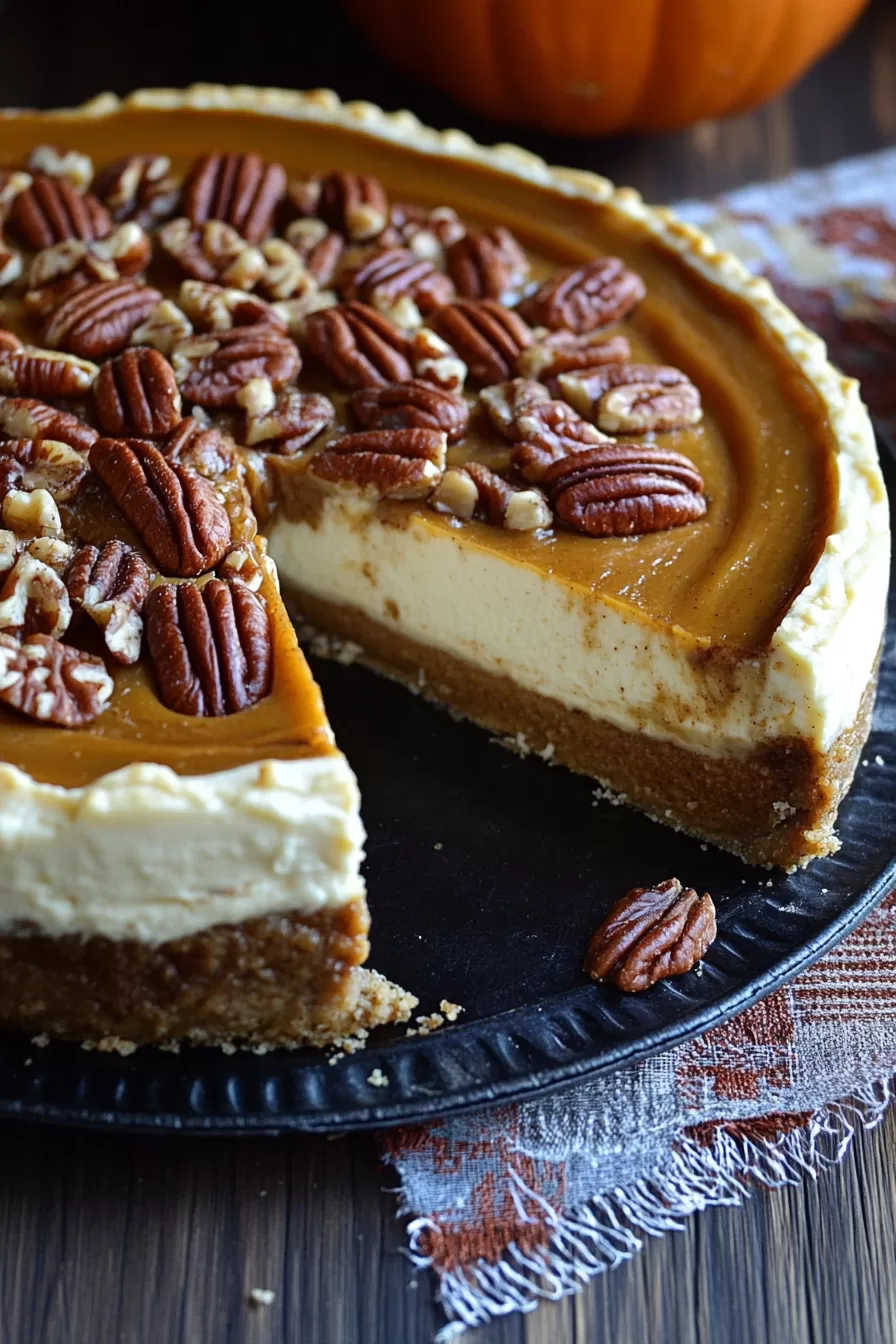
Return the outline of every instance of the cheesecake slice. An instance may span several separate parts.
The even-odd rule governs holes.
[[[329,95],[203,88],[102,98],[77,113],[5,114],[0,187],[0,845],[0,1021],[68,1036],[323,1043],[409,1014],[412,998],[362,966],[368,951],[357,790],[297,643],[290,616],[352,647],[374,667],[651,814],[755,862],[792,868],[836,849],[835,817],[868,730],[884,619],[889,547],[886,501],[869,422],[855,385],[828,365],[823,345],[758,281],[696,231],[592,175],[556,170],[510,146],[492,150]]]

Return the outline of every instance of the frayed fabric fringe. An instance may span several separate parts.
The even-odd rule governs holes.
[[[709,1147],[688,1138],[680,1139],[670,1159],[636,1184],[594,1198],[578,1209],[561,1213],[528,1186],[511,1166],[505,1172],[517,1210],[523,1220],[542,1224],[551,1235],[543,1247],[526,1251],[511,1242],[498,1263],[478,1262],[440,1271],[423,1249],[427,1234],[440,1230],[431,1218],[416,1217],[408,1225],[410,1257],[416,1269],[436,1268],[439,1276],[438,1298],[449,1320],[436,1336],[436,1344],[448,1344],[467,1330],[513,1312],[531,1312],[543,1300],[557,1300],[581,1289],[591,1278],[632,1258],[642,1248],[644,1236],[660,1236],[684,1227],[683,1219],[710,1206],[738,1206],[758,1188],[781,1188],[813,1177],[844,1159],[857,1130],[877,1126],[896,1095],[896,1079],[862,1087],[851,1098],[820,1109],[805,1126],[770,1140],[752,1139],[720,1129]]]

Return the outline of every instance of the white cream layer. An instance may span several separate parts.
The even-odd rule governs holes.
[[[28,920],[50,936],[74,933],[157,943],[189,935],[219,923],[233,923],[282,911],[310,914],[345,903],[364,893],[359,871],[364,838],[356,780],[343,756],[330,755],[291,761],[267,761],[209,775],[183,776],[156,764],[132,764],[81,788],[67,789],[37,782],[16,767],[0,764],[0,929]]]
[[[849,477],[841,470],[841,489],[848,480],[855,505],[852,527],[863,535],[833,541],[811,579],[816,601],[796,603],[764,655],[727,668],[701,656],[701,644],[679,630],[664,630],[610,599],[573,590],[550,575],[469,544],[471,523],[449,532],[432,527],[425,515],[412,514],[405,528],[381,523],[369,503],[328,496],[315,524],[278,519],[270,536],[270,550],[284,584],[328,601],[353,607],[412,641],[431,646],[614,725],[715,755],[743,751],[759,743],[798,734],[826,749],[855,719],[880,641],[886,585],[888,538],[874,476],[857,465]]]

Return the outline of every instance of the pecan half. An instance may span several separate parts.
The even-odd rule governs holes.
[[[238,457],[236,445],[230,437],[218,429],[203,427],[193,416],[188,416],[179,423],[160,447],[167,459],[213,481],[228,474],[236,468]]]
[[[56,503],[68,502],[76,495],[87,473],[87,463],[83,454],[66,443],[48,438],[0,440],[0,489],[5,494],[12,490],[23,490],[27,491],[46,490]]]
[[[349,406],[358,423],[365,429],[389,429],[424,428],[444,431],[450,444],[464,437],[469,421],[469,409],[464,399],[425,381],[416,379],[405,382],[359,389],[350,397]]]
[[[214,219],[226,222],[251,244],[261,242],[271,231],[274,212],[285,194],[287,185],[286,172],[281,164],[274,162],[266,163],[257,153],[237,154],[214,153],[199,157],[188,174],[183,187],[183,210],[195,226]]]
[[[131,334],[130,343],[134,346],[150,346],[165,355],[169,355],[178,343],[187,339],[193,332],[192,323],[176,304],[170,299],[164,299],[150,310],[146,318]]]
[[[249,447],[264,443],[268,450],[284,456],[299,452],[332,424],[335,418],[335,409],[327,397],[314,393],[304,393],[293,387],[286,388],[277,395],[267,379],[258,379],[246,385],[237,398],[246,413],[245,428],[241,441]]]
[[[237,406],[239,391],[254,378],[266,378],[277,391],[294,379],[301,369],[301,360],[295,343],[283,333],[271,326],[258,324],[215,333],[195,336],[177,345],[172,352],[171,362],[183,396],[201,406],[210,407]]]
[[[70,728],[91,722],[102,712],[112,695],[114,684],[101,659],[45,635],[37,634],[23,641],[6,634],[0,634],[0,700],[32,719]]]
[[[483,383],[497,383],[509,380],[513,376],[519,354],[532,340],[530,328],[518,313],[492,300],[460,300],[454,303],[443,305],[430,315],[429,324],[456,352],[466,364],[471,378]]]
[[[571,454],[548,467],[541,479],[557,516],[567,527],[593,537],[633,535],[664,530],[692,522],[705,515],[707,507],[703,480],[688,457],[659,448],[626,443],[613,443]]]
[[[253,706],[269,693],[274,663],[269,617],[263,603],[244,583],[213,578],[200,587],[197,583],[162,585],[152,590],[145,609],[147,643],[163,702],[175,712],[197,716],[224,716]]]
[[[581,267],[555,273],[520,304],[520,312],[533,325],[582,333],[606,326],[624,317],[644,298],[646,291],[642,279],[616,257],[601,257]]]
[[[464,467],[447,470],[427,501],[434,510],[465,519],[479,519],[492,525],[514,530],[530,531],[550,527],[552,520],[551,511],[543,495],[536,489],[522,489],[515,487],[480,463],[468,462]]]
[[[42,251],[33,258],[28,277],[28,289],[24,296],[24,304],[34,318],[46,317],[60,307],[68,298],[92,284],[133,276],[143,271],[151,260],[151,245],[148,237],[138,225],[131,223],[121,226],[102,241],[87,243],[77,240],[69,240]]]
[[[407,381],[413,376],[409,358],[409,343],[403,332],[385,316],[365,304],[350,302],[313,312],[306,318],[306,342],[308,351],[320,362],[341,387],[352,389]]]
[[[613,906],[607,917],[591,936],[585,959],[585,971],[593,980],[608,981],[621,991],[633,993],[644,990],[661,979],[686,973],[702,958],[716,936],[715,906],[708,893],[699,898],[694,888],[684,888],[678,879],[671,878],[650,888],[634,888]]]
[[[400,247],[378,249],[345,273],[340,286],[341,297],[348,300],[359,300],[369,304],[403,327],[416,327],[422,324],[421,314],[425,315],[451,300],[455,291],[452,281],[429,260],[417,257],[408,250]]]
[[[78,192],[86,191],[91,185],[94,173],[93,163],[88,155],[54,144],[44,144],[33,147],[26,162],[26,167],[30,173],[65,179]]]
[[[7,574],[0,590],[0,629],[21,638],[39,634],[57,638],[67,630],[71,620],[71,605],[65,584],[52,567],[24,551]]]
[[[503,226],[498,225],[483,232],[469,231],[450,245],[445,254],[447,270],[460,297],[475,299],[494,299],[504,303],[511,302],[518,298],[520,288],[529,274],[529,263],[524,251],[510,230]]]
[[[112,162],[101,171],[93,185],[93,192],[105,206],[115,222],[134,221],[145,228],[154,226],[172,214],[178,203],[180,191],[177,181],[171,174],[171,162],[165,155],[147,154],[130,155]]]
[[[702,417],[700,394],[684,373],[673,367],[655,365],[619,364],[561,374],[557,381],[562,394],[580,413],[594,419],[600,428],[610,433],[641,433],[670,431],[698,423]]]
[[[607,334],[601,331],[587,332],[577,335],[571,331],[560,330],[537,335],[532,344],[521,352],[517,364],[518,373],[529,379],[546,379],[564,372],[607,364],[621,363],[629,360],[631,352],[629,341],[620,333]]]
[[[407,499],[427,496],[439,479],[444,469],[447,440],[444,432],[430,429],[406,429],[362,431],[336,440],[313,458],[308,468],[308,474],[325,488],[333,492],[356,494],[373,499]]]
[[[265,257],[259,248],[249,245],[237,231],[221,220],[211,220],[197,227],[187,218],[176,218],[161,225],[156,234],[160,246],[181,268],[187,275],[199,280],[218,283],[250,291],[266,271]]]
[[[415,330],[410,337],[410,356],[415,376],[447,391],[459,393],[463,390],[468,371],[466,365],[442,337],[425,326]]]
[[[103,365],[93,387],[98,422],[105,434],[115,437],[130,437],[152,438],[169,433],[181,420],[181,398],[172,368],[165,356],[153,349],[135,348],[126,351]]]
[[[226,331],[240,326],[268,325],[285,332],[285,323],[273,308],[261,298],[247,293],[243,290],[195,280],[187,280],[182,283],[178,298],[179,307],[198,331]]]
[[[322,220],[310,219],[298,219],[288,226],[285,232],[286,241],[299,257],[308,274],[322,287],[329,285],[334,277],[345,250],[345,242],[341,234],[329,228]]]
[[[20,396],[54,400],[77,398],[88,392],[98,374],[98,366],[94,363],[71,354],[25,346],[18,348],[4,348],[0,344],[0,392]]]
[[[116,660],[125,665],[136,663],[140,655],[143,632],[142,612],[151,587],[152,573],[146,561],[132,548],[119,540],[111,540],[100,549],[86,544],[76,552],[66,574],[66,586],[71,602],[102,630],[107,649]]]
[[[519,425],[519,416],[535,405],[550,401],[550,394],[545,386],[539,382],[523,378],[518,378],[483,388],[480,393],[480,400],[495,428],[508,440],[515,441],[522,437]]]
[[[44,338],[49,346],[66,351],[86,359],[103,359],[125,350],[135,329],[143,323],[162,297],[158,291],[148,286],[140,286],[130,279],[89,285],[62,304],[51,316],[45,328]]]
[[[89,241],[105,237],[112,230],[112,221],[100,201],[93,195],[76,191],[66,180],[41,173],[33,176],[30,186],[17,194],[9,209],[8,224],[13,233],[34,252],[73,238]]]
[[[55,440],[86,453],[99,436],[96,430],[81,421],[76,416],[35,399],[0,396],[0,432],[14,439],[48,439]],[[0,442],[0,452],[4,448]]]
[[[214,567],[226,552],[231,540],[230,520],[208,481],[177,463],[170,463],[157,448],[140,440],[126,441],[104,438],[97,441],[90,453],[90,465],[107,487],[118,506],[139,535],[163,572],[186,577],[198,575]]]
[[[324,175],[314,175],[302,181],[291,184],[289,191],[290,202],[301,215],[318,217],[353,242],[360,242],[372,239],[381,233],[389,218],[389,204],[384,188],[378,179],[371,175],[337,171]]]
[[[521,440],[511,452],[511,466],[528,481],[540,481],[551,464],[571,454],[610,440],[592,424],[584,420],[565,402],[548,400],[531,404],[518,415],[517,427]]]

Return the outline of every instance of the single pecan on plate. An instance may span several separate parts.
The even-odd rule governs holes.
[[[201,586],[193,583],[159,585],[151,593],[145,607],[147,645],[163,702],[175,712],[196,716],[219,716],[234,713],[256,704],[269,693],[273,667],[273,651],[269,617],[263,603],[244,583],[213,578]]]
[[[219,220],[228,224],[250,243],[256,244],[264,240],[272,230],[273,216],[286,191],[287,182],[285,169],[277,162],[265,162],[258,154],[211,153],[200,157],[190,169],[183,186],[183,210],[195,226],[211,220]]]
[[[551,276],[520,304],[520,313],[534,326],[543,326],[554,330],[564,328],[576,333],[582,333],[606,326],[623,318],[644,298],[646,291],[642,279],[616,257],[601,257],[581,267],[558,272]]]
[[[415,376],[447,391],[459,393],[463,391],[468,372],[467,366],[460,357],[443,338],[427,327],[421,327],[409,334],[410,358]]]
[[[427,501],[434,510],[464,519],[476,519],[512,530],[529,531],[550,527],[552,520],[551,511],[543,494],[535,488],[521,489],[512,485],[481,463],[469,462],[462,467],[447,470]]]
[[[699,391],[684,373],[674,367],[624,363],[560,374],[557,381],[561,394],[581,414],[593,419],[599,428],[609,433],[640,433],[672,431],[698,423],[703,416]]]
[[[118,507],[141,538],[163,572],[184,577],[196,576],[214,568],[231,544],[231,529],[228,514],[208,481],[177,463],[172,463],[152,444],[138,440],[127,441],[102,437],[90,450],[90,465],[109,490]]]
[[[517,370],[520,375],[532,379],[547,379],[562,373],[579,369],[588,369],[604,364],[624,363],[630,359],[631,351],[629,340],[620,333],[607,333],[599,330],[586,332],[578,335],[569,331],[559,331],[536,333],[532,344],[522,351],[518,359]]]
[[[176,179],[172,176],[170,159],[163,155],[139,152],[114,161],[101,170],[93,184],[93,191],[117,223],[134,221],[145,228],[153,227],[173,213],[179,201],[180,189]]]
[[[170,299],[163,299],[150,310],[145,319],[131,334],[130,341],[131,346],[150,346],[165,355],[170,355],[175,346],[193,334],[193,326],[186,314]]]
[[[127,437],[154,438],[169,433],[181,420],[181,398],[172,367],[163,354],[151,348],[133,348],[104,363],[93,387],[97,418],[104,433],[113,437]]]
[[[179,217],[162,224],[155,235],[161,248],[190,277],[207,282],[220,283],[230,287],[251,290],[265,273],[267,263],[261,250],[247,242],[234,228],[220,220],[210,220],[198,226],[185,217]]]
[[[389,221],[389,204],[384,188],[378,179],[371,175],[336,171],[323,175],[317,174],[290,184],[288,194],[289,202],[302,217],[315,216],[353,242],[362,242],[377,238]]]
[[[83,192],[90,188],[94,175],[94,166],[90,157],[80,152],[57,144],[48,143],[35,146],[29,153],[25,166],[30,174],[39,174],[63,179],[78,192]]]
[[[186,280],[181,285],[177,303],[196,331],[224,331],[243,326],[266,325],[285,332],[286,324],[272,306],[259,297],[243,290],[195,280]]]
[[[487,230],[467,232],[448,247],[445,254],[447,270],[459,295],[464,298],[479,299],[493,299],[505,303],[516,300],[529,272],[529,264],[525,252],[510,230],[500,224]]]
[[[56,408],[36,399],[4,396],[0,395],[0,440],[4,435],[12,439],[47,439],[54,440],[86,453],[99,436],[98,432],[71,413]],[[4,446],[0,443],[0,453]]]
[[[341,387],[351,389],[411,380],[413,374],[409,360],[410,348],[406,335],[385,316],[366,304],[347,302],[311,313],[306,320],[305,335],[307,349]]]
[[[45,399],[71,399],[83,397],[90,389],[99,371],[97,364],[72,354],[26,346],[11,348],[0,345],[0,393]]]
[[[370,430],[348,435],[333,442],[310,461],[307,474],[330,492],[359,495],[371,499],[405,499],[426,497],[440,478],[444,469],[447,440],[444,431],[423,428]]]
[[[664,530],[696,521],[706,513],[707,505],[702,477],[688,457],[653,446],[628,443],[611,443],[572,454],[551,464],[541,479],[557,517],[570,529],[595,537],[626,536]]]
[[[238,400],[245,413],[245,424],[241,442],[250,447],[263,444],[268,451],[287,456],[299,452],[332,424],[335,418],[335,408],[327,397],[316,393],[304,393],[293,387],[286,388],[276,393],[268,379],[255,379],[241,390]]]
[[[516,426],[520,439],[511,452],[511,466],[528,481],[540,481],[550,465],[569,455],[611,440],[592,424],[581,417],[564,401],[546,400],[531,403],[518,414]]]
[[[519,314],[492,300],[461,300],[441,306],[429,316],[428,325],[449,344],[468,367],[470,377],[482,383],[493,384],[509,380],[513,377],[519,354],[532,340],[531,330]]]
[[[238,454],[236,446],[230,436],[215,428],[205,427],[191,415],[181,420],[159,447],[168,460],[213,481],[233,471],[238,466]]]
[[[408,248],[417,256],[437,261],[442,259],[447,248],[466,233],[466,229],[452,207],[428,207],[405,203],[394,203],[391,208],[390,221],[386,232],[390,243],[398,243]]]
[[[139,659],[143,634],[143,609],[151,587],[152,573],[144,558],[131,547],[119,540],[110,540],[101,549],[91,545],[84,545],[77,550],[66,573],[65,582],[71,603],[101,629],[108,652],[119,662],[126,665],[136,663]]]
[[[66,443],[48,438],[26,438],[20,439],[0,440],[0,490],[5,494],[12,490],[34,491],[39,489],[48,491],[56,503],[68,502],[76,495],[87,473],[87,461],[84,454]]]
[[[177,345],[172,352],[171,361],[183,397],[201,406],[216,408],[238,405],[238,393],[253,379],[266,377],[276,391],[295,379],[300,370],[301,360],[296,344],[281,331],[268,325],[257,324],[220,332],[197,335]]]
[[[494,427],[509,441],[520,440],[519,416],[531,407],[551,400],[550,393],[542,383],[521,377],[486,387],[480,391],[480,401]]]
[[[72,610],[65,584],[54,569],[27,551],[23,551],[5,576],[0,591],[0,630],[24,638],[37,633],[58,638],[67,630],[71,620]]]
[[[0,701],[33,719],[69,728],[77,727],[92,721],[103,711],[112,695],[114,683],[101,659],[45,635],[36,634],[23,641],[11,635],[0,633]]]
[[[40,173],[33,176],[30,186],[16,195],[9,209],[7,224],[12,233],[35,253],[69,239],[89,241],[106,237],[112,231],[112,222],[106,209],[94,195],[77,192],[66,180]]]
[[[371,305],[402,327],[413,328],[422,325],[423,317],[450,301],[454,294],[453,282],[430,261],[416,256],[406,248],[390,247],[375,250],[345,272],[338,287],[343,299],[361,301]]]
[[[161,294],[151,287],[138,285],[131,279],[89,285],[64,302],[48,319],[43,337],[50,347],[63,350],[89,360],[100,360],[119,353],[127,347],[132,334],[161,300]]]
[[[469,423],[469,407],[463,398],[421,379],[359,389],[350,397],[349,406],[359,425],[365,429],[388,429],[425,428],[445,431],[449,444],[463,438]]]
[[[323,220],[311,219],[300,219],[292,222],[285,230],[285,239],[300,259],[307,273],[322,287],[329,285],[334,277],[345,250],[345,240],[339,232],[329,228]]]
[[[678,879],[672,878],[648,888],[634,888],[613,906],[607,917],[592,935],[587,950],[584,969],[592,979],[611,982],[617,989],[630,993],[642,991],[661,979],[686,973],[702,958],[716,937],[715,906],[709,894],[699,897],[693,888],[684,888]]]

